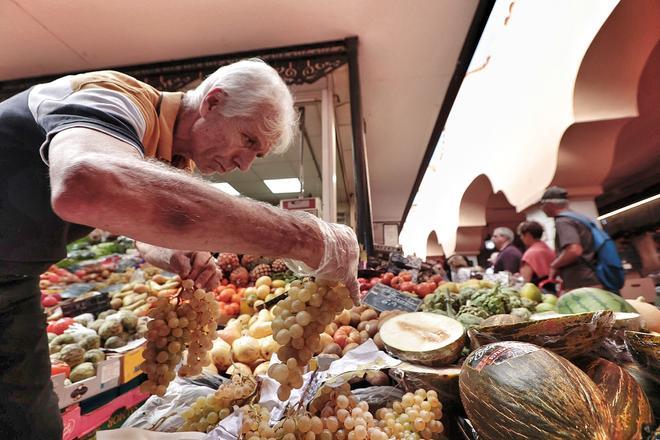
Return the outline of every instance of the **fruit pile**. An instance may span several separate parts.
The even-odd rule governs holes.
[[[377,284],[381,283],[403,292],[406,292],[422,298],[434,292],[439,286],[445,282],[443,278],[439,275],[432,275],[427,281],[423,281],[418,283],[413,281],[413,276],[411,272],[403,271],[396,275],[390,272],[386,272],[378,277],[373,277],[370,279],[362,278],[358,278],[361,292],[366,292]]]

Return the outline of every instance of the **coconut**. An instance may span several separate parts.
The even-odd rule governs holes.
[[[625,331],[624,336],[625,343],[635,361],[643,368],[655,375],[660,375],[660,333],[649,333],[630,331]]]
[[[480,438],[486,440],[561,439],[584,440],[612,440],[612,418],[603,394],[587,375],[565,359],[550,351],[528,343],[507,341],[489,344],[470,354],[463,365],[459,380],[460,396],[465,409]]]
[[[603,339],[609,334],[614,322],[614,316],[612,311],[606,310],[604,311],[567,315],[553,316],[543,319],[520,323],[486,327],[471,331],[469,334],[472,348],[476,348],[482,345],[499,341],[517,341],[531,343],[551,350],[560,355],[570,359],[585,355],[595,348],[599,347]]]
[[[443,405],[460,404],[459,395],[459,375],[462,369],[458,366],[436,367],[430,367],[403,362],[390,370],[390,375],[394,380],[403,384],[404,389],[408,391],[413,392],[418,389],[435,390],[438,394],[439,398],[443,403]]]
[[[646,432],[653,427],[653,414],[650,403],[641,386],[626,370],[614,363],[601,358],[590,362],[584,370],[602,392],[609,406],[613,419],[614,432],[613,439],[631,440],[643,438]]]
[[[387,351],[402,360],[425,365],[436,366],[446,365],[456,360],[464,346],[465,338],[465,331],[461,323],[446,316],[429,312],[414,312],[394,316],[386,321],[378,332]]]

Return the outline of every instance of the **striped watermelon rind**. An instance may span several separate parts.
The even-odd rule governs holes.
[[[579,288],[570,291],[560,297],[557,303],[557,308],[560,313],[565,314],[572,314],[603,310],[611,310],[615,312],[635,312],[635,309],[621,297],[608,291],[596,288]]]

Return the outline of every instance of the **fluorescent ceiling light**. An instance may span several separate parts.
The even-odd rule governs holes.
[[[660,198],[660,194],[656,195],[648,198],[634,203],[613,211],[596,218],[600,221],[618,214],[629,210]]]
[[[264,179],[264,182],[271,192],[275,194],[288,193],[295,193],[300,192],[301,186],[301,181],[297,178],[284,178],[282,179]]]
[[[211,183],[212,186],[226,193],[235,196],[241,195],[240,194],[233,186],[226,182],[222,182],[218,183]]]

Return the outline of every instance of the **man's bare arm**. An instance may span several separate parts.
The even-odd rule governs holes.
[[[317,227],[286,211],[250,200],[230,196],[193,177],[174,169],[140,157],[133,147],[112,137],[90,129],[74,128],[58,133],[51,142],[49,152],[51,187],[51,201],[54,211],[64,220],[100,228],[131,237],[139,241],[169,248],[233,252],[286,257],[303,261],[312,268],[319,266],[323,251],[323,237]]]

